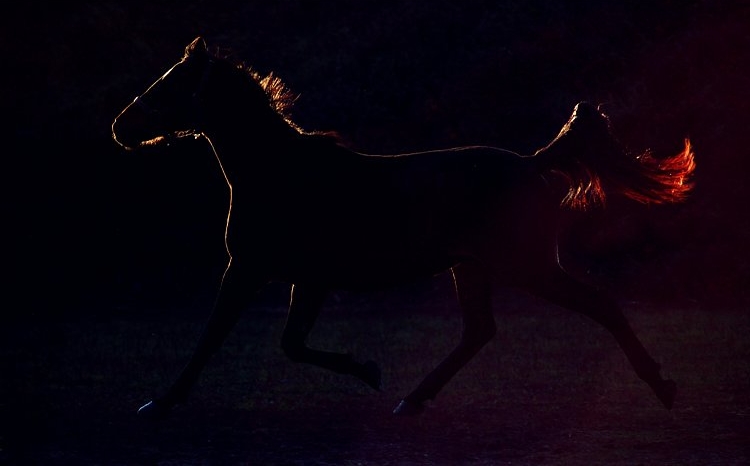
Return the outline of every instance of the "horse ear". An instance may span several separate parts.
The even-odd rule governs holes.
[[[207,52],[207,46],[205,40],[201,36],[197,36],[185,49],[185,57],[197,55],[205,55]]]

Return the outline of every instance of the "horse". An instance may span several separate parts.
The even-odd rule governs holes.
[[[185,402],[191,387],[257,292],[270,282],[291,283],[291,298],[280,346],[291,361],[307,363],[357,378],[374,389],[380,389],[381,372],[375,361],[358,362],[352,355],[309,348],[305,342],[328,293],[337,290],[367,290],[384,289],[451,271],[464,328],[456,347],[393,409],[395,415],[417,415],[496,333],[491,296],[494,286],[514,287],[591,318],[610,332],[640,378],[648,385],[667,410],[673,407],[677,383],[660,375],[660,366],[642,345],[615,300],[566,273],[558,258],[557,226],[562,211],[604,207],[608,194],[618,194],[645,204],[677,203],[685,200],[691,190],[695,160],[689,138],[679,154],[658,158],[649,153],[631,154],[612,134],[609,119],[590,103],[578,102],[566,124],[549,144],[529,156],[482,145],[394,155],[368,155],[346,148],[333,133],[305,131],[293,122],[288,113],[295,97],[275,74],[264,75],[236,60],[210,51],[201,36],[186,46],[182,58],[120,112],[112,124],[113,140],[127,151],[192,137],[207,140],[228,185],[229,206],[224,237],[228,260],[215,304],[192,356],[166,392],[143,405],[137,413],[149,419],[165,418],[175,405]]]

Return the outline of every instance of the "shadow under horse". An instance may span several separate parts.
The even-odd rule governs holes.
[[[349,150],[328,134],[303,131],[287,116],[293,97],[275,75],[261,76],[248,67],[209,51],[200,36],[187,46],[182,58],[120,113],[111,127],[115,141],[127,149],[167,143],[177,138],[203,137],[210,143],[229,186],[230,202],[225,238],[229,259],[215,306],[190,361],[166,393],[143,406],[138,412],[149,418],[163,418],[176,404],[184,402],[207,362],[220,347],[257,291],[272,280],[294,284],[281,346],[290,359],[355,376],[377,390],[380,385],[380,371],[374,362],[359,362],[350,355],[311,349],[305,343],[329,291],[336,289],[381,289],[451,270],[463,320],[463,333],[456,347],[394,410],[395,414],[417,414],[496,333],[490,290],[497,285],[515,287],[591,318],[610,331],[637,373],[668,410],[673,404],[677,384],[660,376],[660,366],[642,345],[615,301],[566,273],[558,261],[557,228],[559,213],[566,208],[584,210],[604,205],[607,194],[616,193],[643,203],[671,203],[683,201],[691,189],[690,179],[695,166],[689,140],[675,156],[657,158],[648,153],[637,155],[626,152],[611,134],[608,119],[589,103],[578,103],[567,123],[550,144],[528,157],[497,148],[475,146],[397,155],[366,155]]]

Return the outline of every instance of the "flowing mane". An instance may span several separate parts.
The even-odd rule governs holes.
[[[276,112],[291,126],[301,132],[305,132],[291,119],[291,111],[299,95],[295,93],[285,84],[281,78],[277,76],[272,72],[265,74],[259,72],[252,67],[241,60],[236,59],[231,52],[222,52],[218,49],[212,52],[207,49],[201,52],[207,55],[210,60],[220,60],[228,63],[245,74],[262,89],[267,98],[269,106]],[[189,59],[195,52],[194,48],[187,47],[183,56],[183,60]]]
[[[335,131],[308,131],[299,126],[292,118],[292,109],[300,95],[291,90],[282,79],[271,72],[267,74],[262,74],[243,62],[237,62],[235,66],[249,76],[254,82],[258,84],[268,98],[268,104],[279,116],[283,120],[291,127],[301,134],[320,140],[335,144],[340,144],[340,136]]]
[[[245,67],[244,69],[261,87],[269,98],[269,102],[273,109],[276,111],[289,122],[295,126],[297,125],[291,121],[291,111],[299,95],[295,93],[277,76],[271,72],[267,75],[263,75],[255,71],[249,67]]]

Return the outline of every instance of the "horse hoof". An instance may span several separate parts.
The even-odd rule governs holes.
[[[164,403],[157,400],[153,400],[140,407],[137,413],[140,418],[145,420],[152,421],[158,421],[166,418],[170,411],[170,407],[165,405]]]
[[[661,380],[658,384],[652,387],[658,399],[662,402],[666,409],[671,410],[673,405],[677,390],[677,386],[675,382],[671,380]]]
[[[397,407],[393,411],[393,415],[404,416],[415,416],[419,415],[424,412],[424,406],[420,403],[416,403],[410,402],[406,400],[401,400]]]

